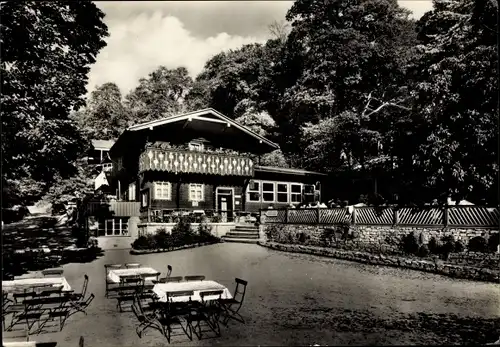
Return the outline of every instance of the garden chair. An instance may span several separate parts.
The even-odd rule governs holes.
[[[206,291],[200,292],[200,296],[202,299],[202,304],[195,310],[191,311],[188,320],[193,328],[195,333],[200,340],[202,336],[201,323],[205,322],[212,332],[213,331],[217,336],[221,336],[219,321],[222,312],[222,308],[219,304],[224,290],[215,290],[213,291]],[[196,326],[198,329],[198,333],[196,333]],[[194,326],[191,323],[196,322]]]
[[[201,275],[197,275],[193,276],[185,276],[184,279],[186,281],[201,281],[205,280],[205,276]]]
[[[40,321],[44,311],[40,309],[41,305],[40,302],[35,302],[31,303],[31,301],[35,301],[37,299],[27,299],[20,305],[13,305],[10,307],[12,315],[11,324],[7,327],[6,331],[11,331],[14,326],[25,323],[27,328],[28,334],[33,326],[38,322],[38,327],[37,332],[40,328]]]
[[[144,284],[144,279],[140,276],[122,276],[120,281],[119,291],[117,299],[117,306],[122,313],[123,311],[122,303],[126,302],[130,302],[134,301],[136,294],[141,294],[143,290]]]
[[[156,316],[156,313],[148,314],[144,313],[140,304],[140,298],[137,298],[133,303],[131,307],[134,314],[139,322],[139,326],[137,326],[136,331],[137,335],[141,338],[143,333],[146,329],[151,328],[159,331],[165,336],[164,326],[158,319]]]
[[[122,264],[106,264],[105,266],[104,264],[105,270],[105,285],[106,283],[105,292],[105,297],[109,297],[109,293],[117,290],[118,286],[116,282],[111,281],[108,277],[109,271],[118,269],[122,268]]]
[[[228,320],[232,319],[236,320],[242,323],[245,323],[244,318],[238,313],[241,308],[246,294],[246,289],[248,282],[239,278],[235,278],[236,286],[232,299],[222,299],[218,301],[224,311],[225,316],[226,316],[222,323],[227,326]]]
[[[19,301],[25,300],[26,298],[30,298],[36,296],[36,294],[33,288],[28,288],[23,291],[24,292],[19,293],[15,293],[13,294],[13,298],[16,304],[20,302]]]
[[[173,277],[169,277],[161,278],[159,279],[159,283],[165,283],[176,282],[180,282],[184,279],[183,278],[182,276],[175,276]]]
[[[167,272],[166,277],[170,277],[172,272],[172,267],[171,265],[167,265]]]
[[[91,303],[94,300],[95,296],[92,292],[87,298],[81,297],[81,299],[77,301],[70,301],[70,303],[71,307],[75,309],[75,311],[70,313],[70,316],[78,312],[82,312],[87,316],[86,309]]]
[[[84,276],[84,280],[82,288],[82,291],[79,293],[72,292],[68,293],[68,294],[72,300],[80,301],[83,297],[85,297],[87,290],[89,279],[88,275],[86,273]]]
[[[128,269],[135,268],[140,268],[141,266],[141,264],[139,263],[128,263],[126,265],[125,263],[125,267]]]
[[[193,302],[190,298],[194,295],[194,291],[175,291],[167,293],[167,309],[163,316],[160,320],[165,328],[165,335],[169,344],[171,339],[174,325],[176,325],[180,327],[185,335],[192,341],[192,329],[186,319],[189,315],[191,310],[197,308],[197,302]],[[188,301],[184,301],[180,302],[172,299],[176,297],[188,297]],[[186,321],[186,327],[183,326],[182,321]]]
[[[41,324],[38,329],[37,333],[41,333],[44,327],[46,326],[47,322],[57,319],[59,320],[59,331],[63,331],[62,330],[67,319],[71,315],[70,312],[73,304],[69,297],[60,297],[60,301],[58,306],[53,308],[49,309],[45,316],[45,320]],[[46,304],[57,303],[57,301],[52,301],[55,299],[46,299],[45,302]]]

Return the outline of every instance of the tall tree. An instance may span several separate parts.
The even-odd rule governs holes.
[[[16,197],[15,192],[23,181],[33,180],[39,184],[38,193],[33,195],[32,200],[43,194],[58,174],[64,177],[71,175],[76,169],[72,163],[84,146],[84,142],[74,122],[68,118],[69,111],[83,105],[88,72],[99,50],[105,46],[104,38],[108,35],[107,28],[103,21],[104,15],[91,1],[67,2],[58,1],[46,2],[27,1],[29,2],[6,2],[2,4],[1,38],[2,52],[1,71],[2,83],[1,108],[2,136],[3,205],[12,204]]]
[[[92,92],[85,108],[73,115],[83,132],[89,137],[95,139],[113,139],[118,137],[123,131],[127,127],[130,116],[122,102],[122,95],[118,86],[114,83],[108,82],[98,87]]]
[[[162,118],[166,116],[178,114],[184,110],[184,105],[183,101],[192,85],[193,82],[186,68],[182,67],[174,69],[169,69],[161,65],[158,69],[149,74],[148,78],[142,78],[139,82],[139,86],[126,97],[126,104],[131,113],[132,123],[139,123]]]
[[[374,123],[373,119],[390,104],[397,105],[406,97],[405,92],[401,87],[404,80],[406,62],[414,42],[413,23],[409,18],[409,12],[398,5],[396,0],[365,0],[343,1],[297,0],[287,14],[287,20],[292,21],[292,30],[289,36],[287,46],[295,51],[296,61],[302,60],[302,68],[296,82],[285,91],[280,113],[276,120],[282,130],[285,141],[284,148],[296,152],[300,151],[301,127],[306,123],[316,124],[322,119],[339,116],[348,112],[358,116],[365,127],[365,123]]]
[[[444,200],[448,194],[455,195],[456,199],[467,198],[478,202],[485,198],[492,203],[496,202],[498,165],[496,153],[498,146],[497,120],[498,114],[497,104],[498,94],[497,77],[499,72],[497,66],[498,59],[497,48],[498,24],[495,18],[499,3],[495,1],[451,0],[453,1],[434,1],[434,10],[427,13],[418,21],[421,54],[419,59],[415,62],[412,77],[415,82],[415,110],[413,123],[418,125],[421,140],[413,159],[414,170],[424,177],[424,185],[432,195],[442,195]]]

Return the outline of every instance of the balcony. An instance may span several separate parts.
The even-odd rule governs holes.
[[[214,152],[207,152],[172,149],[166,149],[150,147],[145,150],[141,155],[139,159],[139,172],[143,172],[151,170],[178,173],[191,173],[212,175],[233,176],[242,176],[253,177],[254,173],[254,162],[248,156]]]
[[[140,202],[130,201],[115,201],[105,202],[93,201],[88,204],[88,209],[87,211],[89,216],[93,216],[104,215],[109,213],[112,217],[136,217],[140,216]]]

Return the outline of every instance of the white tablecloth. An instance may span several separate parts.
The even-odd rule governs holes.
[[[218,290],[223,290],[221,298],[224,299],[231,299],[232,296],[229,290],[223,285],[214,281],[189,281],[185,282],[157,283],[153,288],[153,292],[159,297],[159,301],[163,302],[167,302],[167,292],[182,291],[192,291],[195,293],[191,298],[192,301],[202,301],[200,294],[200,292]],[[189,296],[180,296],[178,297],[173,297],[171,301],[178,302],[185,302],[189,301]],[[205,300],[211,300],[218,299],[219,295],[213,297],[209,296],[205,297]]]
[[[21,292],[29,288],[49,286],[51,285],[55,287],[62,285],[63,286],[62,291],[70,291],[71,287],[65,278],[66,277],[45,277],[43,278],[30,278],[18,279],[10,281],[2,281],[2,290],[10,293]]]
[[[110,270],[108,273],[108,279],[113,282],[116,283],[120,283],[120,277],[122,276],[141,275],[156,274],[159,272],[158,271],[152,268],[147,267],[143,267],[141,268],[119,269],[114,270]],[[145,280],[155,280],[157,276],[155,275],[154,275],[150,277],[145,277]]]

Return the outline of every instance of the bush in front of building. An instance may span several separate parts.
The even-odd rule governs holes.
[[[136,250],[170,250],[183,246],[201,243],[215,243],[220,242],[219,238],[211,234],[211,227],[205,219],[200,223],[196,231],[193,230],[189,217],[180,217],[170,233],[164,228],[158,229],[156,233],[143,236],[141,236],[132,243],[132,248]]]

